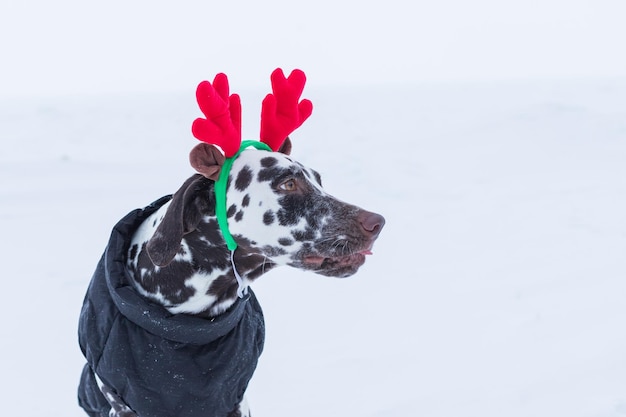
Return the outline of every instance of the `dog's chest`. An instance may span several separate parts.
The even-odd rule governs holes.
[[[153,263],[147,250],[147,244],[155,234],[169,207],[169,202],[143,221],[134,233],[127,254],[126,268],[136,291],[143,296],[163,306],[173,314],[183,313],[196,314],[203,312],[218,314],[228,308],[234,300],[221,299],[218,288],[224,286],[223,281],[231,281],[227,274],[229,265],[226,253],[200,233],[191,234],[182,239],[176,255],[170,264],[164,267],[159,267]],[[201,262],[208,259],[212,260],[209,262]]]

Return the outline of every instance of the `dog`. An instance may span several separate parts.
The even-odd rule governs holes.
[[[275,267],[285,265],[333,277],[350,277],[363,265],[385,223],[383,216],[341,201],[324,191],[319,173],[290,158],[291,139],[276,140],[272,149],[243,149],[236,157],[211,143],[201,142],[190,152],[190,161],[196,172],[171,196],[163,197],[143,209],[134,210],[116,225],[85,297],[79,325],[79,342],[88,363],[84,367],[79,388],[79,404],[92,417],[197,417],[251,417],[244,393],[263,348],[264,326],[262,311],[250,286],[255,280]],[[237,121],[237,100],[231,98],[223,77],[216,78],[205,97],[219,101],[219,108],[203,109],[208,121],[220,119],[225,107],[232,121]],[[288,79],[278,69],[272,76],[274,98],[285,98],[284,87],[299,98],[304,83],[300,74],[294,71]],[[220,224],[219,214],[221,203],[217,189],[221,174],[226,180],[224,212],[227,225]],[[287,129],[272,129],[276,134],[283,135],[304,120],[298,120]],[[310,110],[300,102],[300,110],[307,118]],[[264,100],[264,110],[275,108]],[[225,173],[227,156],[232,164]],[[231,235],[235,248],[227,244]]]

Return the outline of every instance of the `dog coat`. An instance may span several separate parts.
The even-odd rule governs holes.
[[[135,291],[126,269],[126,256],[133,233],[144,220],[172,197],[167,196],[156,201],[146,208],[135,210],[127,215],[114,227],[108,244],[89,285],[79,319],[79,344],[87,362],[83,370],[78,391],[79,405],[91,416],[106,417],[111,407],[96,384],[94,373],[141,417],[224,417],[240,403],[263,348],[265,330],[262,311],[252,290],[221,315],[210,319],[181,314],[171,314],[164,308],[147,300]]]

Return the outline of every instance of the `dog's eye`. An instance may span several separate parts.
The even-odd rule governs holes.
[[[293,179],[289,179],[278,186],[278,189],[284,191],[295,191],[297,187],[296,185],[296,181]]]

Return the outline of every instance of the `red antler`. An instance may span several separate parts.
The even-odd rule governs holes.
[[[213,84],[203,80],[197,87],[196,95],[198,104],[206,119],[198,118],[192,123],[192,134],[201,141],[220,146],[226,157],[232,157],[239,149],[241,142],[241,105],[239,96],[235,94],[229,95],[229,87],[227,75],[220,73],[215,76]]]
[[[287,79],[284,75],[282,69],[278,68],[271,75],[271,82],[273,94],[268,94],[263,101],[261,115],[261,125],[260,140],[269,146],[272,150],[276,151],[280,148],[287,136],[300,126],[312,114],[312,104],[307,98],[299,102],[306,80],[305,74],[300,70],[294,69]]]

